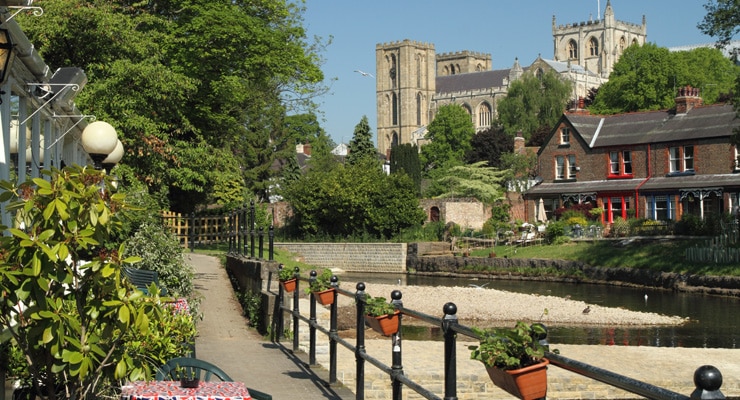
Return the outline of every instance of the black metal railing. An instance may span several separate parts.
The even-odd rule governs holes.
[[[339,288],[337,276],[332,276],[333,301],[330,307],[330,322],[328,330],[317,323],[316,314],[316,299],[313,292],[310,296],[309,316],[301,315],[299,304],[300,282],[307,280],[299,276],[299,271],[296,267],[294,275],[297,279],[291,308],[286,302],[285,291],[281,285],[278,290],[277,309],[273,319],[272,340],[279,343],[284,336],[284,312],[292,315],[292,351],[298,351],[301,322],[309,327],[308,363],[312,366],[316,366],[316,333],[320,332],[329,337],[329,385],[337,385],[337,344],[341,345],[354,353],[356,366],[355,399],[365,399],[364,372],[367,362],[391,377],[392,400],[401,400],[403,387],[407,387],[427,399],[457,400],[457,375],[456,342],[458,333],[480,341],[479,336],[469,327],[458,323],[456,305],[451,302],[444,304],[442,318],[403,307],[401,290],[391,291],[391,302],[399,312],[399,331],[390,337],[392,344],[392,365],[388,366],[367,353],[365,347],[365,324],[366,286],[363,282],[356,284],[356,291],[352,292]],[[444,393],[441,397],[404,375],[402,359],[401,326],[404,317],[410,317],[441,328],[444,338]],[[550,364],[647,398],[681,400],[710,399],[725,399],[720,389],[722,382],[721,372],[716,368],[708,365],[699,367],[694,373],[695,390],[688,396],[637,380],[547,351],[546,356]],[[337,335],[338,295],[354,298],[357,312],[355,345]],[[316,271],[311,271],[309,282],[316,278]],[[543,344],[548,344],[544,336],[539,338]]]

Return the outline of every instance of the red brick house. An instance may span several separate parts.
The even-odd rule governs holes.
[[[605,210],[602,222],[608,224],[618,217],[627,218],[632,216],[656,220],[680,220],[681,216],[688,213],[703,218],[709,214],[737,212],[740,189],[740,170],[737,147],[730,144],[730,136],[740,122],[730,104],[703,106],[698,88],[685,87],[680,90],[675,109],[604,116],[589,115],[587,111],[565,113],[538,152],[538,165],[541,182],[525,193],[527,220],[538,220],[536,212],[539,200],[543,201],[548,217],[552,218],[552,211],[568,204],[588,202]]]

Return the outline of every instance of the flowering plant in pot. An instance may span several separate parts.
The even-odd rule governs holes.
[[[373,297],[368,294],[365,300],[366,305],[365,310],[365,321],[372,329],[385,336],[389,336],[398,332],[399,328],[399,319],[398,317],[400,313],[393,304],[387,302],[384,297]]]
[[[484,330],[473,327],[474,332],[481,338],[478,346],[469,346],[471,353],[471,358],[483,362],[494,384],[515,396],[525,400],[545,398],[547,390],[547,379],[546,370],[549,362],[544,356],[545,352],[550,350],[547,345],[540,343],[539,339],[546,337],[546,330],[544,325],[537,323],[530,325],[520,321],[512,328],[497,328]]]
[[[295,271],[285,267],[283,264],[280,264],[278,271],[278,279],[283,288],[287,292],[293,292],[296,287],[297,277],[296,279]]]
[[[333,275],[331,269],[324,269],[321,273],[316,275],[315,279],[309,279],[309,285],[306,290],[307,294],[313,293],[317,301],[318,302],[323,305],[332,305],[334,298],[334,289],[331,285],[331,280]]]

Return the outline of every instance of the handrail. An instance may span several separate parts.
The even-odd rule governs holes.
[[[357,283],[355,293],[339,288],[337,276],[332,276],[333,297],[330,309],[330,326],[328,330],[316,322],[316,298],[312,292],[310,296],[310,312],[308,318],[300,313],[299,296],[294,292],[292,309],[285,304],[285,293],[283,287],[279,287],[276,305],[278,312],[274,314],[272,340],[279,343],[283,333],[283,312],[290,312],[293,318],[293,352],[298,351],[300,326],[299,321],[306,323],[309,328],[309,365],[316,365],[315,348],[317,331],[329,337],[329,385],[337,384],[337,343],[354,352],[356,367],[356,399],[364,399],[364,364],[368,362],[392,378],[392,400],[402,399],[402,386],[407,387],[427,399],[442,400],[436,394],[404,375],[402,362],[401,329],[403,317],[411,317],[441,328],[444,334],[444,400],[457,400],[456,347],[456,337],[458,333],[476,339],[481,339],[470,327],[458,323],[456,304],[449,302],[444,305],[442,318],[437,317],[403,307],[401,290],[394,290],[391,294],[391,302],[399,312],[399,331],[391,336],[393,365],[389,366],[366,353],[364,343],[365,283]],[[719,369],[708,365],[701,366],[694,373],[695,390],[688,396],[553,353],[547,352],[546,357],[552,365],[647,398],[662,400],[716,400],[725,398],[721,391],[722,377]],[[338,336],[337,329],[337,300],[339,295],[354,298],[357,309],[356,341],[355,346]],[[309,279],[300,277],[297,266],[293,273],[297,279],[295,292],[300,291],[300,282],[316,280],[316,271],[312,271]],[[546,345],[546,335],[538,339]],[[273,278],[271,273],[268,280]]]

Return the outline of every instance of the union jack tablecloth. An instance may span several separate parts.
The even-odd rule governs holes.
[[[244,383],[238,382],[205,382],[201,381],[198,388],[182,388],[179,381],[138,381],[130,382],[122,387],[121,400],[250,400],[251,398]]]

